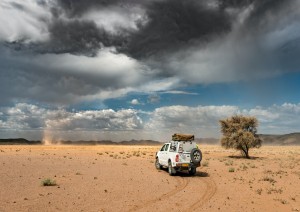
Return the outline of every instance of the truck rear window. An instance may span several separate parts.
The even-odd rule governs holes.
[[[191,142],[187,141],[188,142],[180,142],[182,143],[182,147],[184,152],[189,152],[194,148],[196,148],[196,146],[195,142]]]

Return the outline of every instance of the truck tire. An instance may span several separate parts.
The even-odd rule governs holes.
[[[159,162],[159,160],[160,159],[156,158],[155,165],[156,169],[161,170],[162,168],[162,167]]]
[[[195,148],[191,150],[190,156],[193,163],[195,164],[199,163],[202,159],[202,154],[200,150],[196,148]]]
[[[168,164],[168,172],[170,176],[174,176],[176,174],[176,170],[172,167],[171,161],[169,161]]]

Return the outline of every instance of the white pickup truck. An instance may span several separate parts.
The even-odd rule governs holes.
[[[157,152],[155,165],[157,169],[161,169],[164,167],[168,168],[168,171],[170,175],[175,175],[177,171],[188,171],[189,175],[194,175],[196,172],[196,168],[200,166],[200,163],[202,159],[202,154],[200,150],[194,141],[171,141],[169,142],[164,144],[161,149]]]

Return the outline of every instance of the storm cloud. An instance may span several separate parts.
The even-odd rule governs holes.
[[[129,0],[100,0],[3,0],[0,4],[0,71],[1,105],[8,105],[14,102],[39,102],[60,105],[68,105],[87,100],[102,100],[123,96],[131,92],[144,92],[167,91],[188,84],[206,84],[265,79],[291,72],[298,72],[300,65],[298,57],[300,50],[300,3],[295,0],[280,1],[276,0],[213,0],[209,1],[189,0],[149,0],[145,1]],[[166,86],[157,87],[162,84]]]

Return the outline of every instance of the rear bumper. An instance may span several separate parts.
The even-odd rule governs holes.
[[[201,165],[200,162],[196,164],[192,163],[177,163],[175,164],[175,168],[185,169],[189,169],[191,167],[199,167]]]

